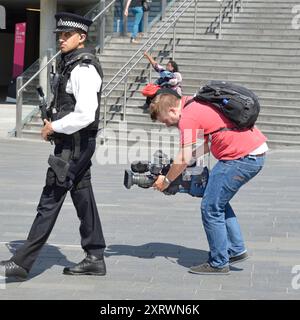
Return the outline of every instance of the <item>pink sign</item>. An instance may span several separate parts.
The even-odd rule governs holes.
[[[23,71],[24,65],[25,43],[26,27],[26,23],[17,23],[15,27],[15,31],[14,50],[13,71],[13,78],[15,78],[20,75]]]

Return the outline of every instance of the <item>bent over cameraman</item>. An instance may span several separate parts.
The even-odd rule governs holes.
[[[205,139],[204,146],[204,153],[209,152],[208,137],[211,141],[210,149],[215,158],[219,160],[211,171],[201,205],[202,219],[210,250],[207,262],[190,268],[190,272],[200,274],[229,274],[229,265],[244,260],[248,257],[239,225],[234,212],[229,202],[241,187],[256,175],[264,167],[265,153],[268,149],[266,142],[267,139],[258,128],[240,131],[234,130],[218,131],[222,128],[234,128],[234,124],[227,119],[222,113],[215,108],[206,104],[197,102],[187,103],[192,97],[180,97],[171,91],[164,89],[156,97],[150,106],[151,118],[163,123],[167,126],[177,126],[180,132],[181,147],[174,162],[166,176],[159,176],[153,186],[160,191],[165,190],[171,182],[183,172],[192,158],[192,145],[196,144],[198,130],[203,130]]]
[[[55,15],[57,22],[57,32],[59,36],[59,43],[62,54],[53,86],[54,90],[54,97],[51,104],[50,121],[44,119],[45,125],[42,131],[42,136],[46,141],[51,136],[55,143],[54,155],[49,156],[50,166],[47,171],[46,184],[43,190],[37,209],[38,213],[34,221],[27,239],[23,246],[19,248],[10,260],[1,262],[5,269],[5,276],[25,280],[42,247],[46,242],[53,228],[68,191],[69,190],[80,221],[81,246],[87,254],[84,260],[72,267],[64,268],[64,274],[73,275],[87,274],[92,275],[106,275],[106,268],[103,256],[105,244],[97,208],[92,189],[90,168],[91,164],[91,159],[95,150],[99,118],[100,101],[103,76],[101,66],[93,54],[84,47],[88,29],[92,21],[77,15],[68,13],[59,13]]]

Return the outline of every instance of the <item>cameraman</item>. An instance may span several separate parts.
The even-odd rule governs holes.
[[[264,166],[265,154],[268,149],[266,142],[267,139],[258,128],[238,131],[234,130],[218,131],[222,128],[234,128],[234,124],[215,108],[204,103],[192,102],[185,107],[185,105],[192,97],[180,97],[173,91],[169,89],[161,89],[149,107],[152,120],[156,120],[169,126],[177,126],[180,132],[180,150],[174,162],[166,176],[159,176],[153,186],[157,190],[162,191],[166,189],[172,181],[178,177],[185,169],[192,158],[192,151],[196,143],[198,130],[203,130],[205,139],[203,153],[207,153],[210,149],[215,158],[219,160],[212,170],[208,182],[202,201],[201,207],[202,219],[210,249],[208,262],[190,268],[190,272],[200,274],[226,274],[230,273],[229,264],[240,262],[248,258],[247,252],[236,216],[229,202],[241,187],[256,175]]]

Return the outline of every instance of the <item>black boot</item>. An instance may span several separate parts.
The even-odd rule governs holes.
[[[64,268],[63,273],[67,275],[93,275],[104,276],[106,273],[106,267],[105,263],[104,258],[99,258],[88,254],[85,259],[84,259],[79,263],[72,267],[68,267]]]
[[[10,260],[6,260],[8,261],[2,261],[0,262],[0,266],[4,267],[5,271],[5,275],[4,276],[8,278],[14,278],[19,281],[23,281],[27,279],[28,275],[28,271],[26,270],[22,267],[18,265],[14,262]]]

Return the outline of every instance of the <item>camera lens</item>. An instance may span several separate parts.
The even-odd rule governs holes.
[[[124,180],[123,182],[124,186],[128,189],[130,189],[133,184],[132,177],[133,177],[133,173],[129,170],[125,170],[124,176]]]
[[[150,174],[135,174],[137,175],[133,175],[132,180],[133,180],[133,184],[135,184],[142,188],[150,188],[153,184],[155,180],[155,177]]]

